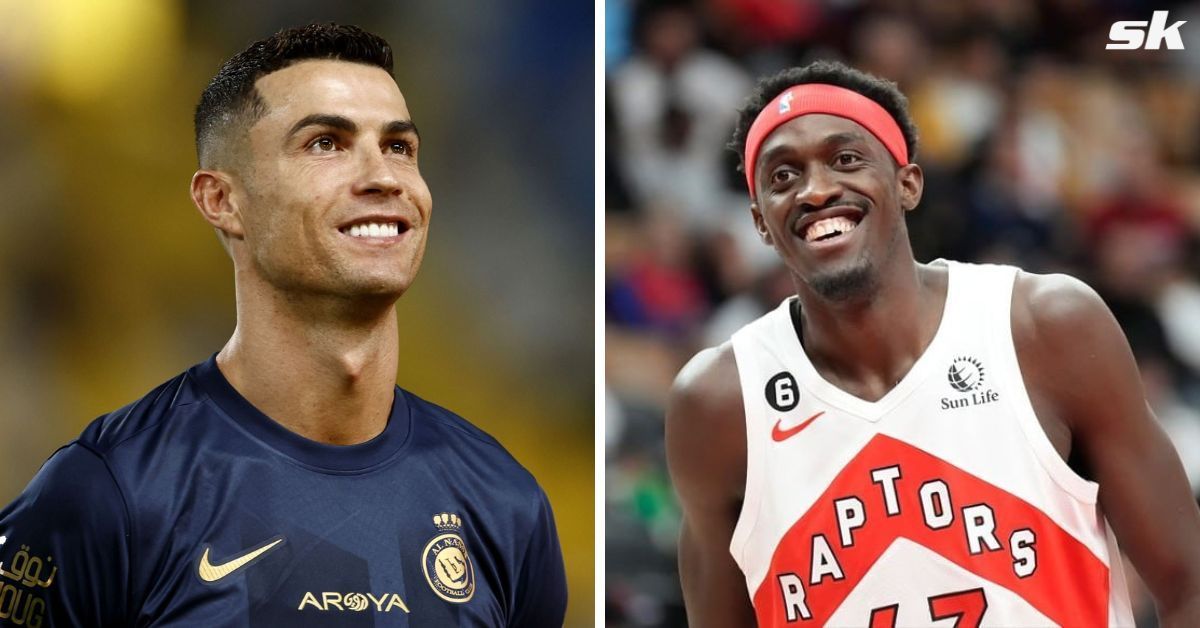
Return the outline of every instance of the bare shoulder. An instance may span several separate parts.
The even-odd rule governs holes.
[[[1069,339],[1074,336],[1088,331],[1087,327],[1114,322],[1105,303],[1095,290],[1079,279],[1065,274],[1037,274],[1020,271],[1015,279],[1013,303],[1014,322],[1030,328],[1022,330],[1047,335],[1043,340]]]
[[[1013,337],[1021,360],[1022,369],[1047,367],[1059,372],[1091,367],[1101,360],[1124,359],[1130,352],[1122,330],[1105,303],[1095,290],[1080,280],[1064,274],[1040,275],[1021,271],[1015,281],[1012,308]]]
[[[719,346],[703,350],[691,359],[678,374],[669,396],[666,417],[666,434],[668,462],[678,491],[684,499],[705,495],[729,497],[730,492],[739,493],[744,485],[746,447],[745,420],[740,383],[732,345],[727,342]]]
[[[676,378],[669,397],[669,410],[680,410],[681,412],[668,412],[668,422],[686,422],[692,427],[715,428],[720,427],[709,423],[727,422],[735,418],[740,426],[743,414],[741,390],[732,344],[727,342],[721,345],[705,349],[694,356],[681,370]],[[736,409],[738,417],[728,416],[731,409]]]
[[[1023,375],[1036,410],[1059,418],[1074,431],[1093,421],[1099,405],[1109,404],[1109,408],[1132,405],[1141,393],[1135,362],[1123,332],[1101,297],[1089,286],[1076,278],[1060,274],[1040,275],[1022,272],[1017,275],[1014,287],[1012,320],[1013,338]]]

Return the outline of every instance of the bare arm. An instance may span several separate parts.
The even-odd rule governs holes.
[[[1063,275],[1041,276],[1023,274],[1018,277],[1014,297],[1014,332],[1022,372],[1038,415],[1047,414],[1069,429],[1071,447],[1079,451],[1091,477],[1100,485],[1099,500],[1121,546],[1132,561],[1154,597],[1163,626],[1200,626],[1200,514],[1177,454],[1147,404],[1135,361],[1120,327],[1098,295],[1083,283]]]
[[[744,491],[746,462],[745,419],[733,350],[728,344],[701,352],[679,374],[669,397],[666,421],[666,445],[669,468],[682,508],[682,525],[679,552],[680,577],[690,625],[694,628],[718,627],[723,628],[754,627],[755,620],[744,578],[728,549]]]

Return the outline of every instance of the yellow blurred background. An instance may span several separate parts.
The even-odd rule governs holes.
[[[357,24],[388,39],[395,51],[397,80],[422,131],[422,170],[434,194],[435,216],[424,266],[414,288],[400,301],[401,385],[468,418],[500,440],[541,481],[555,508],[571,586],[567,626],[592,625],[594,613],[593,344],[594,51],[592,6],[537,0],[501,8],[483,2],[467,11],[437,2],[361,1],[345,7],[310,0],[261,2],[157,0],[0,0],[0,136],[7,140],[0,154],[0,458],[0,503],[13,499],[47,456],[97,416],[123,405],[219,349],[234,327],[232,267],[187,196],[188,181],[195,167],[191,116],[199,94],[222,62],[251,42],[286,27],[318,20]]]

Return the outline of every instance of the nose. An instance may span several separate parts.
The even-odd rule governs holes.
[[[805,211],[814,211],[824,208],[842,196],[843,190],[835,174],[828,168],[822,165],[810,168],[807,179],[801,187],[796,192],[795,202]]]
[[[359,154],[358,158],[359,166],[359,173],[354,185],[354,193],[365,195],[377,195],[381,196],[398,195],[403,193],[401,180],[396,171],[396,166],[389,162],[379,149],[375,147],[365,147]]]

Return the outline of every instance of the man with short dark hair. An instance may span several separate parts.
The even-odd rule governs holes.
[[[903,216],[921,200],[924,175],[914,161],[918,143],[905,98],[894,85],[839,64],[822,62],[764,79],[741,113],[732,145],[743,161],[755,228],[792,274],[797,295],[734,334],[730,342],[702,351],[681,371],[671,392],[666,424],[669,466],[683,507],[679,568],[691,626],[927,625],[941,620],[958,626],[1133,625],[1118,542],[1154,595],[1164,626],[1200,626],[1200,516],[1177,456],[1145,402],[1136,366],[1120,329],[1097,294],[1074,278],[939,260],[926,264],[915,262]]]
[[[431,213],[431,195],[418,169],[419,134],[393,76],[391,49],[384,40],[357,28],[330,24],[285,30],[229,59],[203,93],[195,118],[199,168],[191,182],[191,197],[234,261],[238,324],[225,348],[129,406],[95,420],[78,439],[56,452],[15,502],[0,512],[0,600],[0,619],[32,626],[561,626],[566,608],[565,574],[550,505],[538,484],[496,441],[461,418],[394,385],[399,356],[395,302],[409,288],[422,259]]]

